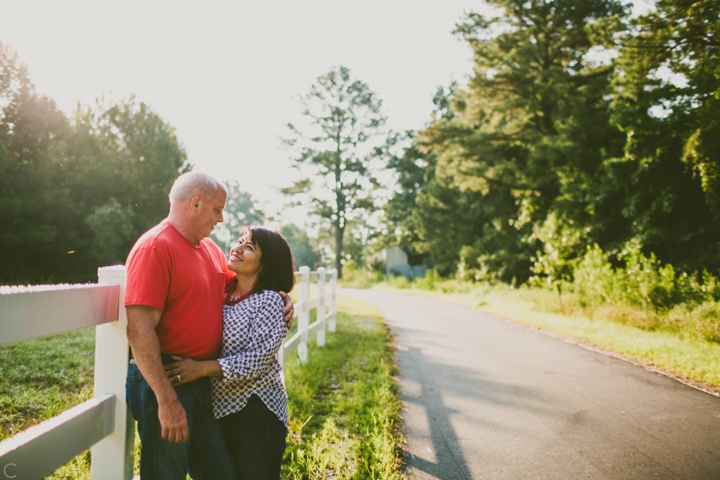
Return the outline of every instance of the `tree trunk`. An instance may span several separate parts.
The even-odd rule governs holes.
[[[335,265],[338,275],[338,279],[342,279],[342,254],[343,238],[345,223],[345,199],[343,194],[342,173],[341,146],[341,141],[340,134],[342,127],[342,123],[337,131],[335,158],[335,182],[336,222],[336,227],[335,231],[336,239],[336,252]]]
[[[342,279],[342,250],[343,242],[344,226],[340,228],[339,222],[337,222],[335,230],[336,242],[336,248],[335,267],[338,273],[338,279]]]

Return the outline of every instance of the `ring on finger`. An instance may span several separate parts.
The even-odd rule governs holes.
[[[182,382],[181,376],[179,373],[177,376],[178,382]]]

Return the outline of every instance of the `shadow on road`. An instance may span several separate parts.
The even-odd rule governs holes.
[[[428,477],[451,480],[473,478],[468,460],[476,464],[484,458],[467,459],[462,444],[491,442],[494,435],[522,435],[524,431],[520,425],[492,421],[485,415],[483,406],[500,405],[504,408],[531,411],[537,415],[555,417],[563,415],[551,406],[551,400],[543,396],[539,391],[505,382],[490,381],[480,375],[477,366],[467,368],[446,363],[428,356],[419,347],[400,347],[397,352],[398,361],[402,368],[401,391],[406,410],[404,417],[412,415],[415,420],[405,424],[405,433],[410,443],[406,451],[405,462],[409,469],[424,472]],[[423,336],[423,332],[397,328],[407,335]],[[483,457],[491,452],[480,452]]]
[[[426,445],[427,453],[435,455],[435,462],[429,461],[424,457],[410,451],[406,453],[405,464],[440,478],[471,478],[458,438],[449,417],[457,411],[444,405],[442,397],[442,391],[434,380],[433,375],[423,375],[419,378],[406,374],[407,380],[415,380],[421,387],[418,397],[414,398],[404,394],[405,401],[425,410],[429,429],[429,439],[432,444],[432,450]],[[420,349],[416,348],[411,348],[406,351],[398,352],[398,356],[407,356],[401,363],[412,362],[420,365],[428,363]],[[420,370],[412,369],[419,374]]]

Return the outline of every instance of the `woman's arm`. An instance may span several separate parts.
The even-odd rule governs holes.
[[[165,370],[166,374],[173,386],[177,386],[183,384],[191,382],[205,376],[212,377],[221,377],[223,374],[221,369],[217,360],[212,360],[198,361],[178,356],[172,356],[177,362],[172,363],[165,366]]]
[[[258,309],[252,330],[249,334],[250,341],[247,347],[242,350],[218,360],[219,367],[225,380],[237,380],[254,378],[263,374],[268,370],[281,346],[287,330],[282,311],[284,304],[280,296],[276,294],[262,294],[266,296]]]

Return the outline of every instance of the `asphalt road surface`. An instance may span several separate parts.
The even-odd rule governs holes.
[[[410,479],[720,479],[720,399],[643,368],[478,311],[436,300],[363,290],[343,289],[338,293],[365,300],[379,308],[396,338],[406,440],[405,461]]]

